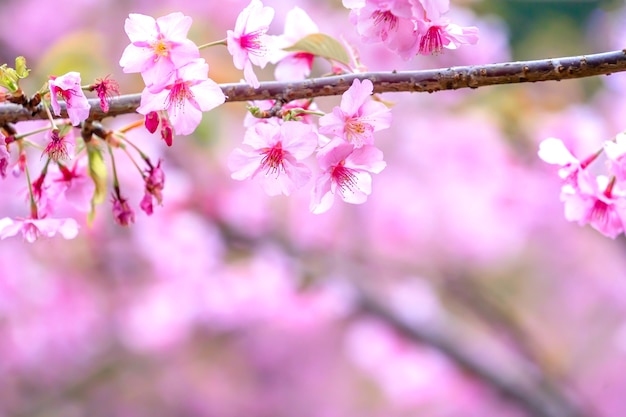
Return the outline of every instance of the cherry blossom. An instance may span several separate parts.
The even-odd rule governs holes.
[[[311,170],[300,161],[311,155],[317,146],[318,140],[317,134],[313,130],[312,126],[296,121],[288,121],[280,125],[273,123],[258,123],[247,130],[244,139],[243,144],[250,150],[235,149],[229,158],[228,165],[232,173],[232,178],[237,180],[252,179],[258,179],[267,195],[276,195],[280,194],[289,195],[295,190],[306,184],[311,177]]]
[[[317,178],[313,191],[310,208],[313,213],[318,214],[326,211],[332,206],[337,193],[346,203],[361,204],[365,202],[372,189],[372,181],[370,173],[379,173],[385,168],[386,164],[383,160],[383,153],[374,146],[366,145],[357,148],[352,144],[336,138],[317,153],[317,160],[323,173]]]
[[[581,225],[589,224],[595,229],[606,236],[614,239],[618,235],[623,232],[626,218],[626,194],[621,190],[617,190],[615,186],[615,177],[610,180],[605,176],[601,175],[596,178],[596,183],[590,182],[588,187],[576,188],[569,183],[562,188],[561,199],[565,204],[565,218],[570,221],[576,221]]]
[[[0,220],[0,239],[4,239],[21,233],[24,239],[30,243],[32,243],[40,237],[52,237],[58,233],[66,239],[72,239],[76,237],[78,233],[78,224],[73,218],[51,218],[35,219],[31,218],[23,219],[14,219],[6,217]]]
[[[103,112],[109,112],[109,104],[111,100],[114,96],[119,96],[119,84],[115,80],[111,79],[108,74],[105,78],[101,79],[96,79],[96,83],[91,88],[96,91],[98,96],[100,100],[100,106]]]
[[[541,159],[548,163],[558,165],[562,167],[559,171],[559,176],[563,179],[565,183],[573,185],[575,188],[579,188],[579,181],[581,175],[585,177],[583,180],[585,185],[589,181],[587,167],[592,162],[598,157],[599,153],[593,154],[582,162],[578,159],[567,149],[562,140],[555,138],[548,138],[540,143],[538,155]]]
[[[146,84],[151,86],[153,93],[160,89],[162,80],[167,79],[170,73],[192,60],[199,58],[200,54],[197,45],[186,37],[192,23],[192,19],[178,11],[156,19],[152,17],[135,13],[130,13],[125,23],[125,30],[131,42],[125,49],[119,62],[125,73],[131,73],[140,72]]]
[[[88,212],[91,208],[91,199],[93,195],[95,187],[93,180],[89,176],[87,170],[87,158],[80,158],[74,164],[71,169],[61,164],[58,165],[58,172],[49,173],[51,192],[57,198],[63,197],[67,203],[79,211]]]
[[[260,0],[252,0],[248,6],[240,13],[236,21],[234,30],[227,30],[227,45],[229,53],[233,56],[233,61],[236,68],[244,71],[244,77],[247,83],[256,88],[260,85],[257,77],[253,70],[252,65],[256,65],[262,68],[267,64],[274,48],[273,43],[273,39],[266,33],[274,16],[274,9],[270,7],[264,7]]]
[[[373,101],[370,96],[373,91],[373,85],[371,81],[366,79],[362,81],[355,79],[352,85],[342,96],[340,106],[336,106],[331,113],[321,117],[319,121],[320,133],[340,137],[357,147],[373,144],[373,133],[389,127],[391,123],[391,112],[383,103]]]
[[[62,160],[72,159],[74,152],[74,146],[71,141],[67,140],[68,136],[73,140],[73,135],[72,130],[69,130],[66,135],[60,136],[59,129],[53,129],[46,132],[46,137],[48,137],[49,141],[41,155],[47,155],[51,160],[56,162]]]
[[[432,9],[436,12],[427,13],[425,19],[420,19],[416,20],[417,26],[417,31],[420,35],[418,46],[416,53],[424,55],[436,54],[441,52],[443,48],[451,49],[455,49],[462,45],[467,44],[473,45],[477,43],[479,38],[477,27],[462,27],[456,24],[450,23],[450,20],[442,16],[438,10]]]
[[[115,222],[122,226],[129,226],[135,222],[135,215],[134,211],[128,203],[127,199],[120,196],[115,196],[114,194],[112,204],[112,210]]]
[[[180,135],[188,135],[194,131],[202,119],[202,112],[210,110],[224,103],[225,97],[220,87],[212,80],[207,77],[209,67],[204,59],[196,59],[177,69],[163,86],[163,89],[156,93],[152,93],[149,85],[142,92],[140,107],[136,111],[145,115],[155,111],[167,110],[169,118],[176,133]]]
[[[316,33],[320,33],[318,27],[308,15],[305,11],[298,7],[295,7],[286,14],[285,26],[283,35],[276,37],[276,46],[275,53],[270,58],[270,62],[274,63],[278,63],[275,69],[275,78],[280,81],[305,79],[310,74],[314,59],[314,55],[306,52],[288,52],[282,51],[282,48],[289,47],[308,35]]]
[[[156,166],[151,165],[147,171],[148,174],[145,178],[145,192],[139,207],[150,216],[153,212],[153,206],[152,202],[153,198],[156,199],[159,204],[161,204],[163,199],[162,192],[165,181],[165,174],[161,167],[161,161],[160,159]]]
[[[68,115],[72,124],[76,126],[88,118],[90,110],[90,106],[86,97],[81,87],[81,78],[79,73],[73,71],[58,77],[51,77],[49,81],[51,104],[54,114],[58,116],[61,114],[61,108],[58,99],[59,95],[65,102]]]
[[[9,163],[10,155],[8,151],[5,136],[0,132],[0,176],[5,179],[6,173]]]

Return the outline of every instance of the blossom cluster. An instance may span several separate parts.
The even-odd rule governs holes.
[[[304,79],[311,74],[314,59],[320,55],[332,64],[332,73],[360,72],[363,68],[353,47],[321,34],[315,22],[300,8],[295,7],[286,14],[284,34],[268,35],[275,11],[258,0],[251,0],[238,16],[232,30],[227,30],[225,39],[199,46],[187,37],[193,20],[179,11],[158,18],[136,13],[130,13],[123,27],[130,41],[123,51],[119,63],[124,73],[139,73],[144,84],[137,112],[144,116],[142,120],[116,131],[109,131],[89,120],[92,109],[84,91],[96,91],[102,112],[108,112],[111,99],[119,94],[117,82],[107,77],[83,87],[78,71],[49,77],[47,89],[26,101],[18,80],[28,75],[24,60],[16,60],[16,69],[0,71],[0,85],[9,91],[1,99],[24,105],[32,110],[42,102],[50,119],[49,126],[33,133],[19,134],[5,126],[0,133],[0,174],[3,178],[10,166],[14,175],[26,177],[30,216],[25,219],[3,218],[0,222],[0,239],[20,233],[29,241],[58,232],[67,238],[74,237],[79,224],[73,219],[56,219],[52,217],[60,201],[93,217],[96,205],[105,201],[108,169],[102,153],[108,148],[113,189],[111,204],[114,220],[122,226],[135,222],[134,207],[122,193],[116,169],[114,151],[120,147],[138,170],[144,183],[144,193],[138,207],[150,216],[154,210],[154,203],[162,204],[165,178],[161,159],[155,165],[126,135],[126,131],[143,125],[151,133],[158,132],[168,146],[172,146],[174,135],[191,135],[201,122],[202,114],[223,104],[227,98],[219,85],[208,77],[209,65],[200,55],[201,48],[217,45],[226,46],[236,68],[242,70],[245,82],[256,89],[261,85],[253,68],[275,63],[275,78],[281,81]],[[289,195],[313,180],[310,208],[315,214],[329,210],[337,196],[349,203],[358,204],[365,202],[372,189],[372,175],[385,168],[382,151],[374,146],[374,132],[390,127],[391,113],[386,105],[372,97],[374,88],[371,80],[356,77],[339,104],[326,115],[310,100],[253,102],[256,115],[246,117],[243,146],[232,153],[228,162],[233,179],[256,179],[269,195]],[[417,54],[437,53],[444,49],[477,42],[477,28],[463,28],[451,23],[443,16],[450,6],[446,0],[343,1],[359,33],[367,42],[380,41],[406,59]],[[46,143],[41,158],[45,164],[33,182],[30,177],[25,149],[32,144],[22,138],[45,130]],[[134,159],[126,145],[137,152],[145,164],[143,168]],[[10,163],[12,147],[18,149],[18,161]],[[58,120],[66,112],[67,120]],[[79,137],[74,128],[82,129]]]
[[[224,103],[225,97],[219,86],[208,77],[209,66],[201,56],[198,46],[186,37],[193,20],[178,11],[156,19],[140,14],[130,14],[125,23],[125,30],[131,42],[125,49],[119,62],[125,73],[140,73],[146,85],[141,95],[141,103],[136,112],[155,118],[155,113],[166,111],[169,121],[165,121],[162,125],[166,132],[171,126],[177,135],[187,135],[192,133],[201,121],[202,112],[210,110]],[[167,134],[162,135],[166,140],[171,137],[171,132]]]
[[[314,213],[323,213],[332,206],[336,196],[349,203],[358,204],[365,202],[372,189],[371,173],[380,173],[385,166],[382,151],[374,146],[374,132],[387,128],[391,125],[391,111],[382,103],[372,100],[373,85],[371,81],[355,79],[351,87],[343,94],[340,105],[335,107],[331,113],[321,116],[318,129],[312,121],[296,116],[307,111],[308,102],[292,105],[286,112],[286,118],[258,119],[247,128],[243,143],[244,147],[235,149],[227,163],[233,172],[231,177],[238,180],[253,179],[259,182],[268,195],[290,194],[308,183],[313,174],[311,168],[303,161],[315,152],[318,172],[311,194],[310,210]],[[267,107],[275,103],[258,103]]]
[[[365,42],[381,42],[388,48],[407,60],[418,54],[427,55],[440,53],[443,48],[455,49],[464,44],[476,44],[478,40],[478,29],[474,27],[462,27],[451,22],[445,15],[449,10],[449,0],[343,0],[344,7],[351,9],[350,17],[351,21],[357,28],[358,33]]]
[[[541,159],[548,163],[560,166],[559,175],[562,181],[562,185],[560,198],[564,203],[566,220],[575,221],[582,225],[589,224],[595,229],[606,236],[614,239],[626,230],[626,132],[618,134],[613,140],[605,141],[602,148],[583,159],[576,158],[567,148],[561,139],[549,138],[541,142],[538,154]],[[606,155],[606,162],[607,174],[593,175],[590,171],[590,165],[602,155]]]

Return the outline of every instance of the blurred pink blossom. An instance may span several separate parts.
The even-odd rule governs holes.
[[[606,141],[604,145],[604,151],[608,159],[609,171],[616,176],[618,181],[626,181],[626,133],[622,132],[616,136],[615,141]]]
[[[6,173],[9,163],[10,155],[8,151],[6,142],[5,137],[1,132],[0,135],[0,176],[5,179]]]
[[[0,239],[4,239],[15,235],[21,233],[24,239],[30,243],[32,243],[40,237],[52,237],[58,233],[66,239],[72,239],[76,237],[78,233],[78,224],[74,219],[70,218],[59,219],[55,218],[49,218],[35,219],[31,218],[23,219],[14,219],[6,217],[0,220]]]
[[[87,212],[91,209],[91,201],[95,188],[94,182],[89,176],[87,170],[87,158],[79,158],[74,164],[71,169],[61,164],[58,165],[59,169],[58,174],[53,173],[48,175],[51,181],[50,186],[52,189],[51,193],[57,198],[62,196],[71,206],[80,211]]]
[[[587,186],[576,188],[570,184],[565,184],[562,189],[561,199],[565,204],[565,218],[570,221],[576,221],[581,225],[589,224],[604,235],[614,239],[618,235],[623,232],[626,218],[626,193],[615,188],[615,176],[611,181],[605,176],[601,175],[596,178],[595,183],[591,183]]]
[[[474,27],[464,27],[451,23],[449,19],[442,16],[449,10],[449,0],[420,0],[425,12],[423,18],[416,19],[417,27],[417,32],[420,36],[418,48],[415,52],[424,55],[436,54],[441,52],[443,48],[455,49],[464,44],[475,45],[478,41],[478,28]]]
[[[295,80],[305,79],[310,74],[315,55],[304,52],[300,52],[296,53],[283,51],[282,48],[289,47],[308,35],[316,33],[319,33],[319,28],[303,9],[295,7],[287,13],[285,23],[284,33],[276,38],[276,47],[273,56],[270,56],[270,62],[277,63],[274,74],[276,79],[280,81]]]
[[[229,53],[233,56],[233,60],[235,68],[244,70],[244,77],[247,83],[256,88],[260,85],[258,80],[252,68],[253,64],[263,68],[267,63],[274,49],[273,40],[267,33],[270,24],[274,16],[274,9],[270,7],[264,7],[260,0],[252,0],[248,6],[241,12],[237,18],[234,30],[227,30],[227,45]]]

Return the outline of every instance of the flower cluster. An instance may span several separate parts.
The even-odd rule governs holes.
[[[140,73],[146,85],[141,96],[141,103],[137,111],[145,116],[153,112],[166,111],[168,119],[176,134],[183,135],[191,134],[201,121],[202,112],[210,110],[225,102],[225,97],[219,86],[208,77],[209,65],[200,57],[197,45],[186,37],[193,20],[179,12],[175,12],[157,19],[139,14],[130,14],[125,23],[125,30],[131,42],[125,49],[119,62],[125,73]],[[165,129],[170,128],[170,123],[164,121],[161,126]]]
[[[478,40],[478,29],[474,27],[464,27],[451,23],[449,19],[444,16],[449,10],[449,0],[343,0],[344,7],[351,9],[350,18],[364,42],[381,42],[388,48],[407,60],[418,54],[427,55],[440,53],[443,48],[454,49],[464,44],[476,44]]]
[[[245,149],[238,148],[231,155],[228,162],[229,167],[233,172],[231,177],[238,180],[257,179],[268,195],[290,195],[293,191],[306,185],[314,174],[304,160],[315,153],[318,173],[311,194],[310,210],[314,213],[326,212],[332,205],[337,195],[347,203],[359,204],[365,202],[372,189],[371,173],[380,173],[385,166],[382,151],[375,147],[373,132],[390,127],[391,113],[385,105],[370,98],[374,87],[371,81],[355,79],[352,85],[343,95],[340,105],[335,107],[331,113],[322,116],[319,120],[319,128],[296,115],[309,112],[296,106],[284,111],[284,118],[262,119],[248,127],[243,144]]]
[[[541,143],[538,154],[541,159],[548,163],[560,166],[559,175],[562,181],[561,198],[565,206],[565,216],[567,220],[577,222],[581,225],[589,224],[601,233],[613,239],[625,230],[626,226],[626,133],[620,133],[614,140],[606,141],[599,151],[581,160],[577,158],[569,151],[561,140],[556,138],[548,138]],[[589,169],[590,164],[603,154],[607,157],[608,175],[593,175]]]

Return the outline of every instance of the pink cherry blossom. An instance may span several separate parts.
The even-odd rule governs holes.
[[[140,14],[130,14],[125,23],[125,30],[131,42],[125,49],[119,62],[125,73],[140,72],[147,86],[149,84],[154,92],[158,91],[163,80],[167,79],[170,73],[192,60],[199,58],[199,50],[196,44],[186,37],[193,20],[178,11],[156,19],[152,17]]]
[[[342,96],[340,106],[336,106],[331,113],[321,117],[319,121],[320,133],[340,137],[357,147],[373,144],[374,138],[372,133],[389,127],[391,123],[391,112],[383,103],[373,101],[370,96],[373,91],[373,85],[371,81],[366,79],[362,81],[355,79],[352,85]]]
[[[94,192],[95,186],[87,171],[87,158],[81,158],[76,161],[71,169],[63,165],[58,165],[60,171],[47,174],[50,178],[51,182],[50,186],[52,190],[51,192],[56,198],[63,197],[67,203],[79,211],[88,212],[91,208],[91,200]]]
[[[424,14],[423,18],[418,17],[416,20],[417,26],[417,33],[420,35],[416,53],[424,55],[436,54],[441,52],[443,48],[451,49],[455,49],[464,44],[469,44],[473,45],[477,43],[479,38],[478,33],[478,28],[474,27],[462,27],[456,24],[450,23],[449,19],[442,16],[448,11],[449,5],[449,0],[420,0],[424,10]]]
[[[411,1],[407,0],[366,0],[359,1],[343,0],[344,7],[351,9],[350,20],[355,26],[363,41],[371,43],[382,42],[391,50],[397,52],[403,59],[408,59],[415,55],[414,48],[416,41],[415,31],[416,27]]]
[[[42,155],[47,155],[51,160],[56,162],[62,160],[72,159],[74,155],[74,147],[73,143],[74,138],[72,130],[69,130],[66,135],[60,136],[59,129],[53,129],[46,132],[46,136],[49,140],[42,154]]]
[[[208,78],[209,65],[202,59],[195,59],[175,71],[167,82],[163,85],[163,89],[156,93],[152,93],[149,85],[142,91],[141,102],[137,112],[146,115],[154,111],[167,110],[169,118],[176,133],[180,135],[187,135],[192,133],[201,121],[203,112],[208,111],[224,103],[225,97],[220,87],[212,80]]]
[[[9,163],[10,155],[8,151],[5,136],[0,132],[0,176],[5,179],[6,173]]]
[[[232,172],[232,178],[237,180],[252,179],[258,179],[267,195],[290,194],[307,183],[312,175],[310,169],[300,161],[311,155],[317,146],[318,140],[317,134],[313,130],[312,126],[296,121],[288,121],[280,125],[273,123],[258,123],[247,130],[242,144],[250,148],[249,150],[235,149],[229,158],[228,165]]]
[[[109,112],[109,105],[112,98],[119,95],[119,84],[114,79],[110,78],[110,75],[108,75],[102,79],[96,79],[96,83],[91,87],[97,94],[100,100],[100,106],[104,113]]]
[[[270,58],[270,62],[274,63],[278,63],[275,69],[275,78],[280,81],[295,80],[305,79],[310,74],[314,59],[314,55],[309,53],[301,52],[296,53],[283,51],[282,48],[289,47],[308,35],[320,32],[318,27],[303,9],[295,7],[287,13],[285,23],[284,33],[276,38],[276,46],[275,53]]]
[[[570,221],[576,221],[581,225],[589,224],[594,228],[606,236],[614,239],[618,235],[623,232],[626,218],[626,193],[615,188],[615,176],[611,181],[605,176],[598,176],[594,184],[590,182],[588,187],[576,188],[570,184],[564,185],[561,195],[561,199],[565,204],[565,218]]]
[[[135,222],[135,215],[134,211],[128,203],[127,199],[120,196],[113,195],[112,204],[112,210],[115,222],[122,226],[129,226]]]
[[[336,138],[318,152],[317,159],[322,172],[321,176],[317,178],[312,194],[312,198],[310,208],[313,213],[318,214],[326,211],[332,206],[337,193],[346,203],[361,204],[365,202],[372,189],[372,181],[370,173],[380,173],[386,165],[383,159],[383,153],[374,146],[366,145],[357,148],[352,144]]]
[[[68,72],[67,74],[57,77],[51,77],[49,81],[51,104],[54,114],[58,116],[61,114],[61,108],[58,100],[59,96],[65,101],[68,115],[72,124],[76,126],[88,118],[90,110],[90,105],[81,87],[81,78],[79,72]]]
[[[264,7],[260,0],[252,0],[248,6],[240,13],[236,21],[234,30],[227,30],[227,45],[229,53],[233,56],[233,60],[235,68],[244,70],[244,77],[247,83],[257,89],[260,84],[252,68],[253,64],[263,68],[268,62],[274,48],[273,43],[273,39],[266,33],[274,16],[274,9],[270,7]]]
[[[616,136],[615,141],[607,141],[604,145],[604,150],[608,160],[609,170],[616,176],[618,181],[626,181],[626,133],[621,133]]]
[[[31,218],[23,219],[12,219],[7,217],[0,220],[0,239],[4,239],[15,235],[21,232],[25,240],[32,243],[40,237],[52,237],[58,233],[66,239],[72,239],[76,237],[78,233],[78,224],[74,219],[68,218],[59,219],[55,218],[51,218],[35,219]]]

